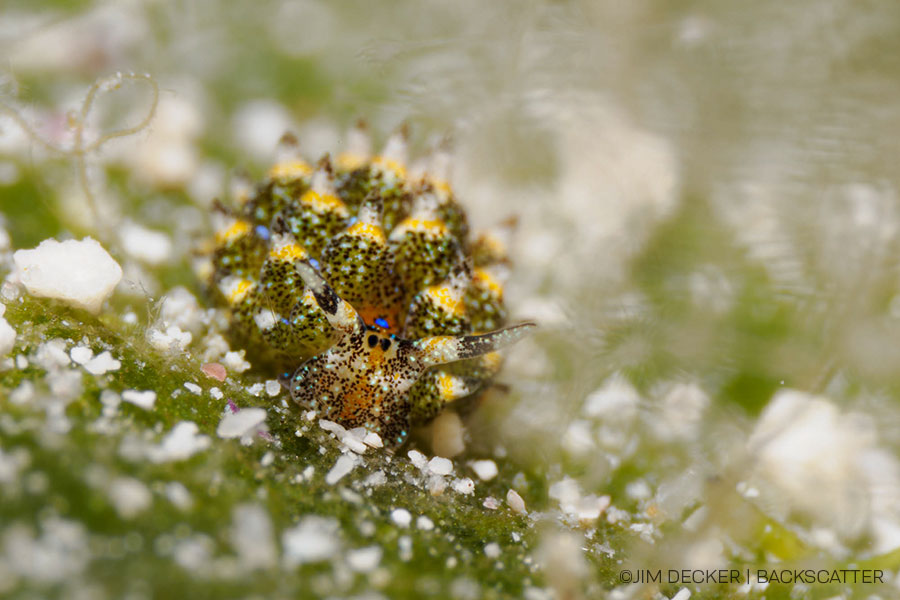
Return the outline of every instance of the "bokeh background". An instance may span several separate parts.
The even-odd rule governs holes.
[[[603,1],[494,2],[261,0],[255,3],[160,0],[114,2],[7,0],[0,8],[0,208],[6,234],[4,276],[11,272],[10,252],[52,238],[95,236],[120,260],[126,274],[112,308],[150,326],[157,300],[179,285],[204,299],[191,265],[194,249],[209,230],[209,205],[265,171],[285,130],[294,131],[309,158],[339,150],[355,120],[366,119],[378,145],[405,122],[414,154],[452,139],[454,188],[476,226],[487,227],[515,214],[514,272],[506,293],[513,316],[540,321],[541,331],[510,352],[499,390],[467,417],[467,449],[455,462],[491,458],[500,468],[494,496],[516,488],[531,514],[485,518],[463,546],[477,549],[494,539],[494,527],[520,527],[525,542],[502,540],[503,569],[479,555],[425,557],[416,533],[412,562],[378,521],[383,577],[348,573],[340,555],[310,572],[263,561],[244,587],[222,587],[227,569],[208,565],[235,553],[233,508],[256,496],[245,472],[218,465],[234,493],[202,523],[193,516],[127,518],[107,538],[138,532],[143,542],[117,559],[106,555],[68,487],[55,479],[52,452],[11,425],[33,417],[27,407],[2,399],[33,379],[38,397],[52,395],[40,369],[22,371],[9,361],[0,381],[0,412],[8,411],[0,443],[0,593],[20,597],[158,597],[167,589],[154,579],[179,578],[200,595],[362,596],[672,597],[685,586],[697,597],[894,597],[900,558],[900,277],[899,265],[900,5],[892,1],[719,2]],[[618,570],[749,566],[837,568],[852,565],[886,569],[884,586],[805,585],[624,585]],[[89,141],[153,115],[149,126],[80,157],[71,152],[82,103],[93,83],[118,73],[148,74],[160,91],[157,104],[147,80],[108,80],[82,124]],[[153,541],[181,519],[209,540],[194,562]],[[258,498],[277,532],[316,510],[316,503],[295,510]],[[9,317],[27,323],[66,318],[40,303]],[[93,438],[73,436],[59,443],[89,461],[96,456]],[[102,325],[141,351],[142,332],[109,319]],[[468,510],[447,517],[446,533],[484,511],[481,491]],[[135,467],[110,461],[107,477],[145,478]],[[56,496],[68,501],[49,516],[33,507]],[[86,386],[84,428],[101,390]],[[20,327],[22,354],[40,345]],[[136,231],[164,235],[135,248]],[[168,475],[179,481],[193,473],[190,465]],[[106,483],[89,486],[102,505]],[[284,540],[269,543],[277,557],[286,552]],[[277,590],[259,582],[285,576]],[[200,350],[188,345],[180,366]],[[383,512],[397,501],[373,499]],[[81,532],[65,534],[60,519]],[[143,426],[126,413],[127,428]]]

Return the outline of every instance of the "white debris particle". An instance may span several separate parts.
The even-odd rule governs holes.
[[[147,339],[151,346],[161,352],[178,353],[184,351],[191,342],[193,338],[192,333],[182,330],[178,325],[170,325],[163,331],[155,327],[147,330]]]
[[[519,514],[527,514],[525,503],[521,496],[514,490],[510,489],[507,493],[506,499],[507,503],[513,511]]]
[[[453,464],[451,460],[438,456],[434,456],[428,463],[428,467],[431,472],[437,475],[449,475],[453,470]]]
[[[470,465],[477,476],[483,481],[489,481],[498,475],[498,469],[496,463],[492,460],[477,460],[471,462]]]
[[[501,549],[498,543],[492,542],[484,546],[484,551],[485,555],[489,558],[494,559],[499,557],[501,553]]]
[[[14,328],[0,315],[0,357],[4,356],[11,352],[15,344],[16,332]],[[0,306],[4,306],[2,303]]]
[[[209,389],[210,396],[211,395],[215,400],[220,400],[224,398],[224,395],[222,391],[217,387],[213,387]]]
[[[114,415],[122,400],[120,395],[113,390],[107,389],[101,392],[100,397],[100,401],[103,405],[103,415],[110,416]]]
[[[562,442],[562,447],[572,455],[581,456],[585,455],[595,447],[595,441],[592,429],[592,424],[589,420],[577,419],[570,423],[563,435]]]
[[[583,544],[583,537],[572,533],[559,531],[546,534],[543,539],[536,553],[537,563],[542,566],[549,585],[555,593],[555,598],[570,598],[578,596],[581,585],[581,580],[589,571],[582,548]]]
[[[272,397],[276,397],[282,392],[282,387],[280,383],[276,380],[267,380],[265,383],[265,390],[268,396]]]
[[[298,525],[285,531],[282,535],[283,557],[284,564],[288,569],[301,564],[317,562],[327,560],[336,555],[340,551],[339,532],[339,522],[333,518],[314,515],[304,517]]]
[[[201,386],[191,382],[187,382],[183,384],[185,388],[192,393],[198,395],[202,394],[202,390]]]
[[[203,324],[204,311],[200,309],[197,299],[191,292],[182,286],[178,286],[168,291],[160,303],[158,321],[165,327],[174,325],[185,331],[190,331],[198,334]]]
[[[406,528],[411,524],[412,518],[411,513],[407,510],[402,508],[398,508],[393,510],[390,515],[392,521],[400,527]]]
[[[70,358],[66,351],[66,344],[64,340],[58,338],[54,338],[40,345],[37,350],[34,356],[34,362],[40,367],[49,372],[57,370],[61,367],[65,367],[70,365]]]
[[[159,446],[152,446],[147,453],[149,459],[156,463],[184,460],[209,447],[211,443],[210,437],[198,433],[199,429],[195,422],[189,421],[180,421],[172,429],[162,440]]]
[[[34,396],[34,392],[35,390],[33,382],[29,380],[25,380],[16,388],[10,393],[9,399],[12,404],[17,405],[21,405],[30,401]]]
[[[338,459],[326,475],[325,480],[326,484],[333,485],[345,476],[351,472],[356,465],[357,460],[353,455],[347,454],[343,454]]]
[[[30,461],[28,451],[23,448],[17,448],[5,453],[0,447],[0,484],[9,485],[14,483],[18,480],[20,471],[28,465]]]
[[[430,531],[434,529],[434,524],[432,520],[426,516],[423,515],[418,517],[416,521],[416,527],[423,531]]]
[[[407,454],[412,464],[416,467],[420,469],[424,469],[428,463],[427,457],[419,451],[415,450],[410,450]]]
[[[168,235],[148,229],[140,225],[130,222],[126,222],[119,227],[119,239],[125,252],[134,258],[152,265],[157,265],[169,259],[172,252],[172,242]]]
[[[21,370],[28,368],[29,362],[26,356],[21,354],[16,356],[16,367]],[[2,351],[3,343],[2,338],[4,333],[0,332],[0,357],[4,354]],[[2,324],[0,324],[0,330],[4,329],[3,328]]]
[[[2,533],[2,547],[6,549],[4,565],[14,573],[38,582],[55,583],[77,577],[85,568],[92,558],[89,543],[89,538],[84,526],[79,523],[53,517],[41,521],[42,536],[35,539],[29,527],[20,523],[9,524]],[[14,584],[16,576],[10,576]]]
[[[363,440],[363,443],[370,447],[375,448],[383,448],[383,442],[379,434],[375,432],[367,432]]]
[[[80,241],[70,240],[62,242],[52,239],[43,240],[36,249],[16,251],[13,257],[20,280],[32,296],[55,298],[79,308],[83,308],[93,313],[98,313],[104,300],[110,296],[122,277],[122,268],[95,239],[88,237]]]
[[[179,566],[188,571],[195,572],[207,566],[210,560],[214,547],[213,541],[207,536],[203,534],[196,534],[192,536],[178,541],[173,551],[173,559]]]
[[[265,467],[270,466],[275,461],[275,455],[271,451],[267,451],[260,460],[261,466]]]
[[[670,600],[688,600],[691,595],[691,591],[687,588],[681,588]]]
[[[110,499],[117,512],[122,518],[131,519],[150,507],[152,500],[151,492],[144,483],[137,479],[128,477],[119,477],[112,481],[108,491]]]
[[[633,499],[640,500],[648,499],[652,493],[650,487],[646,481],[642,479],[638,479],[628,484],[625,491],[627,496]]]
[[[221,438],[227,439],[234,438],[238,438],[252,435],[258,431],[262,431],[265,427],[266,411],[262,408],[244,408],[235,413],[226,413],[218,425],[216,433]]]
[[[442,476],[433,474],[428,476],[426,483],[426,489],[433,497],[441,496],[446,489],[447,485],[446,479]]]
[[[358,524],[358,528],[361,534],[367,537],[373,536],[376,532],[376,528],[375,524],[371,521],[366,520]]]
[[[79,345],[72,348],[69,353],[71,360],[78,364],[83,365],[89,361],[93,356],[93,352],[91,348]]]
[[[454,490],[458,493],[465,495],[470,495],[474,494],[475,485],[473,480],[469,478],[460,478],[453,481],[452,486]]]
[[[85,370],[91,374],[100,376],[108,372],[116,371],[121,367],[121,362],[118,360],[113,358],[109,351],[105,351],[100,354],[92,358],[86,363],[84,365]]]
[[[259,569],[265,569],[275,566],[277,558],[277,551],[274,540],[272,523],[267,512],[259,504],[242,504],[235,507],[232,514],[232,526],[230,532],[230,538],[231,544],[236,550],[243,567],[248,570]]]
[[[341,425],[335,422],[325,419],[320,419],[318,424],[321,429],[337,434],[335,435],[339,438],[346,434],[346,429]]]
[[[465,450],[464,433],[464,427],[461,418],[454,410],[447,410],[439,414],[432,422],[430,427],[431,435],[431,445],[435,454],[442,457],[451,458],[460,454]]]
[[[256,383],[251,385],[246,388],[247,392],[256,397],[259,397],[264,390],[264,384],[260,383]]]
[[[590,394],[585,401],[583,409],[586,416],[617,422],[629,421],[636,415],[640,400],[640,396],[633,386],[621,375],[616,374],[607,379],[603,386]]]
[[[240,350],[238,351],[230,351],[225,354],[221,362],[228,370],[238,373],[242,373],[250,368],[250,363],[245,360],[245,350]]]
[[[495,510],[500,507],[500,501],[492,496],[487,496],[483,502],[484,507],[490,510]]]
[[[353,571],[363,573],[369,573],[375,569],[380,563],[382,555],[382,549],[378,546],[367,547],[349,551],[346,556],[347,564]]]
[[[253,319],[258,328],[262,331],[266,331],[274,327],[280,318],[280,315],[276,315],[271,309],[263,309],[254,315]]]
[[[179,482],[173,481],[165,485],[165,494],[168,500],[175,506],[181,510],[189,510],[193,505],[193,501],[189,492],[185,486]]]
[[[122,394],[122,398],[123,400],[146,410],[151,410],[155,404],[156,398],[156,393],[151,390],[142,391],[134,390],[125,390]]]
[[[398,537],[398,549],[399,558],[405,562],[410,560],[413,556],[412,541],[411,537],[407,535]]]
[[[385,473],[380,470],[367,476],[363,483],[364,487],[373,487],[382,485],[386,483],[387,479]]]
[[[295,130],[289,112],[280,104],[270,100],[252,100],[242,105],[235,113],[232,122],[233,134],[245,151],[257,158],[264,161],[271,161],[274,156],[274,150],[285,131]]]
[[[368,449],[364,442],[367,432],[364,428],[360,427],[348,431],[344,427],[337,423],[324,419],[319,419],[319,425],[322,429],[333,433],[342,444],[351,450],[359,454],[363,454]]]

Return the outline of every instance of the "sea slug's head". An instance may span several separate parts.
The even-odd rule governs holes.
[[[350,304],[338,296],[315,269],[306,261],[297,265],[297,271],[308,288],[313,292],[316,302],[339,335],[333,346],[303,363],[290,379],[290,391],[295,402],[347,427],[363,427],[380,435],[387,446],[399,445],[406,439],[410,428],[410,414],[417,408],[409,396],[410,389],[430,367],[485,355],[516,342],[535,326],[531,322],[480,335],[427,337],[415,340],[401,339],[379,328],[367,325]],[[464,378],[445,375],[438,382],[441,400],[448,402],[473,393],[478,385]]]

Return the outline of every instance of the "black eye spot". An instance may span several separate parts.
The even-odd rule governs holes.
[[[367,340],[367,342],[370,348],[374,348],[377,345],[378,341],[378,337],[375,335],[370,335]]]
[[[383,351],[387,351],[388,349],[391,345],[391,340],[388,338],[382,338],[380,342],[381,347]]]

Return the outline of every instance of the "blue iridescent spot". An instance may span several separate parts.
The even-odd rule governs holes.
[[[288,319],[283,317],[280,320],[281,323],[285,325],[290,325],[290,323]]]
[[[382,318],[379,317],[374,320],[374,323],[378,326],[384,329],[388,329],[390,328],[389,324],[386,319]]]
[[[308,261],[316,270],[320,270],[320,264],[317,260],[313,258],[309,258]]]
[[[262,225],[257,225],[255,228],[255,232],[258,236],[264,240],[268,241],[270,237],[270,233],[268,228]]]

